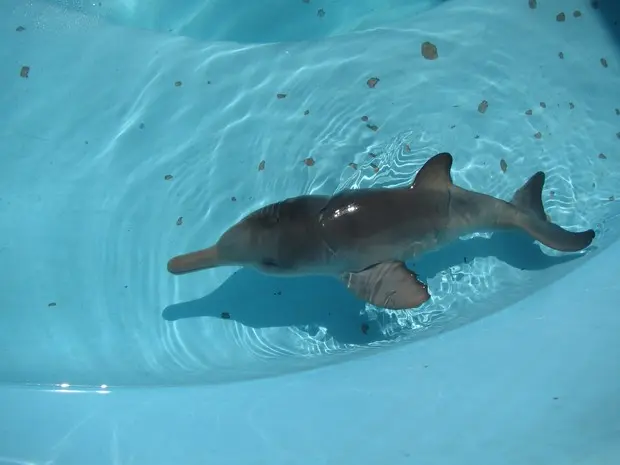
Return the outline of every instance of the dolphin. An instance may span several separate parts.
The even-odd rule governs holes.
[[[406,265],[405,261],[437,248],[464,235],[483,230],[521,230],[539,242],[557,251],[576,252],[588,247],[596,236],[593,230],[571,232],[550,221],[543,207],[542,196],[545,174],[541,170],[532,176],[514,194],[510,202],[456,186],[452,181],[451,170],[453,159],[450,153],[439,153],[428,160],[417,173],[412,183],[406,187],[345,190],[333,195],[303,195],[268,205],[249,214],[224,232],[216,243],[208,248],[177,256],[168,261],[167,270],[175,275],[221,266],[250,266],[268,274],[285,276],[306,275],[328,275],[337,278],[357,297],[379,307],[396,310],[416,308],[431,298],[428,289]]]

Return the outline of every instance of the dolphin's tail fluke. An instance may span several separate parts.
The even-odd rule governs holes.
[[[175,274],[182,274],[209,268],[221,265],[218,256],[217,246],[213,246],[208,248],[174,257],[168,261],[167,268],[170,273]]]
[[[595,236],[595,232],[591,229],[580,232],[571,232],[549,221],[544,209],[542,199],[542,192],[545,180],[545,172],[537,172],[519,189],[515,193],[510,202],[517,209],[515,225],[546,246],[559,251],[572,252],[580,251],[590,245]]]

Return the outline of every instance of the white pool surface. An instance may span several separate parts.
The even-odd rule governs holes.
[[[3,0],[0,4],[0,265],[0,464],[293,464],[610,465],[620,463],[620,313],[618,309],[620,258],[620,10],[612,1],[380,0],[152,1]],[[547,173],[543,202],[551,220],[570,230],[595,229],[593,245],[580,254],[560,254],[522,236],[495,233],[469,236],[410,264],[428,284],[432,299],[416,310],[390,311],[357,300],[336,280],[321,277],[275,278],[251,270],[225,267],[177,277],[165,270],[169,257],[211,245],[232,223],[265,204],[308,193],[331,194],[347,188],[407,185],[429,156],[446,151],[454,155],[453,178],[457,185],[507,199],[537,170]],[[437,48],[431,59],[421,52],[426,41]]]

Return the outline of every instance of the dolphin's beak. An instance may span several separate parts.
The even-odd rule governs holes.
[[[213,246],[208,248],[174,257],[168,261],[167,268],[170,273],[175,274],[182,274],[215,267],[221,265],[218,255],[217,246]]]

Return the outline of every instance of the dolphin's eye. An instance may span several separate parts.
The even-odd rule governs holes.
[[[276,261],[276,260],[269,258],[264,258],[261,262],[262,265],[269,268],[278,268],[278,264]]]

